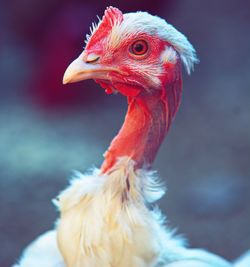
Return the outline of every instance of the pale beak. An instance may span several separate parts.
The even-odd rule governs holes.
[[[108,78],[108,72],[112,69],[105,67],[98,63],[100,57],[98,55],[94,54],[90,54],[86,57],[85,52],[82,53],[82,54],[69,65],[64,74],[63,80],[63,84],[71,83],[80,81],[88,79],[102,79],[107,80]]]

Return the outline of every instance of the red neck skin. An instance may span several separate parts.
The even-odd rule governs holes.
[[[135,97],[128,97],[128,110],[123,124],[117,136],[112,141],[110,146],[104,155],[105,159],[101,167],[101,172],[104,173],[108,172],[120,157],[128,157],[135,161],[136,165],[135,166],[136,169],[141,167],[150,168],[155,158],[159,148],[168,130],[172,120],[178,108],[180,102],[181,88],[181,79],[180,79],[160,89],[156,90],[152,94],[146,93],[142,93]]]

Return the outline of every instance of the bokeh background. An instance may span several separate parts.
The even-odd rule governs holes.
[[[0,238],[1,242],[0,257],[0,267],[10,266],[17,260],[23,248],[38,235],[53,227],[54,222],[58,215],[50,200],[67,185],[72,169],[83,171],[94,165],[99,166],[102,161],[102,154],[122,123],[126,109],[126,100],[121,96],[108,96],[92,81],[62,86],[61,80],[67,65],[81,52],[86,34],[92,21],[97,21],[96,15],[102,16],[104,8],[108,5],[115,5],[125,12],[141,10],[156,14],[164,18],[186,34],[197,50],[200,61],[191,77],[184,74],[184,93],[181,107],[169,134],[161,149],[154,166],[168,187],[167,196],[160,202],[160,206],[168,216],[170,226],[175,227],[188,238],[192,247],[202,247],[230,259],[234,259],[250,247],[250,49],[250,3],[246,0],[212,0],[208,1],[192,0],[117,1],[54,0],[50,1],[36,0],[10,0],[1,2],[0,15],[0,193]]]

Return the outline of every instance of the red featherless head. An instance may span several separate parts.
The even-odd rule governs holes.
[[[106,154],[106,159],[101,170],[106,172],[118,158],[125,155],[135,160],[139,166],[146,164],[151,164],[176,112],[180,102],[181,88],[181,61],[189,74],[197,60],[195,50],[185,36],[164,20],[156,16],[151,15],[145,12],[140,12],[124,14],[116,8],[108,7],[101,21],[91,29],[91,36],[87,36],[86,48],[82,53],[67,69],[64,76],[64,83],[74,82],[86,79],[93,79],[105,89],[107,93],[119,92],[129,98],[129,109],[123,126],[118,135],[114,140]]]
[[[171,25],[164,20],[156,16],[153,16],[145,12],[140,12],[124,14],[118,9],[113,7],[108,7],[105,11],[103,18],[98,25],[93,24],[91,31],[91,36],[87,36],[87,43],[85,49],[78,59],[66,72],[64,78],[64,82],[72,82],[92,78],[96,80],[109,93],[118,91],[127,96],[136,96],[142,92],[150,92],[153,90],[162,88],[168,83],[181,79],[180,66],[181,60],[189,73],[193,67],[193,64],[197,61],[194,49],[185,36],[179,32]],[[79,66],[79,71],[76,70]],[[83,68],[87,69],[84,72]]]

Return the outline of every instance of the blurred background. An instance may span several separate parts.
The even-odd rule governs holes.
[[[94,165],[99,166],[102,161],[102,154],[121,125],[126,111],[126,99],[121,96],[109,96],[92,81],[62,86],[62,76],[67,66],[82,50],[86,34],[92,21],[97,21],[96,14],[101,17],[106,6],[113,5],[125,12],[141,10],[156,14],[164,18],[187,36],[197,50],[200,61],[191,77],[184,74],[184,91],[181,108],[166,140],[162,146],[154,166],[168,187],[167,196],[161,200],[160,206],[168,216],[170,226],[178,229],[178,233],[183,233],[193,247],[202,247],[230,259],[234,259],[250,247],[250,33],[250,3],[246,0],[212,0],[208,1],[190,0],[118,1],[76,0],[72,1],[60,0],[45,1],[41,0],[1,1],[0,16],[0,185],[0,238],[2,246],[0,252],[0,267],[10,266],[18,259],[24,247],[40,234],[52,228],[58,215],[51,201],[67,184],[73,169],[84,171]]]

